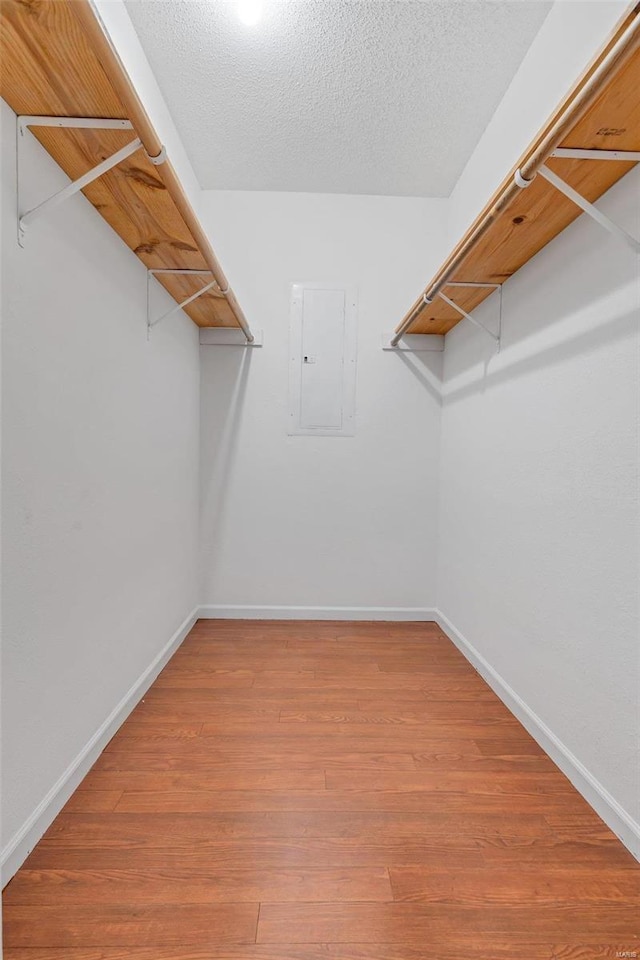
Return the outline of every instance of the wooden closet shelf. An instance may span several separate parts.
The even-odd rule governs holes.
[[[1,26],[0,55],[0,94],[17,115],[129,119],[134,131],[32,127],[32,133],[71,179],[75,180],[138,136],[144,146],[81,191],[147,268],[163,268],[209,270],[227,295],[214,288],[185,307],[185,311],[198,326],[249,327],[169,161],[155,166],[148,157],[158,155],[163,148],[121,63],[112,48],[88,0],[2,0],[0,7]],[[156,278],[179,304],[208,282],[206,277],[163,274]]]
[[[640,151],[640,7],[639,3],[623,20],[526,152],[504,180],[395,331],[415,334],[445,334],[464,318],[432,291],[437,287],[469,313],[494,291],[490,288],[454,288],[447,285],[453,282],[478,282],[502,284],[581,214],[581,209],[537,172],[542,162],[592,204],[634,166],[636,161],[553,158],[552,153],[557,147],[590,150]],[[532,183],[525,189],[513,190],[514,174],[520,169]],[[562,129],[562,136],[546,150],[554,130]],[[455,257],[458,262],[453,270],[447,268]],[[434,298],[431,303],[424,303],[424,295]],[[533,179],[527,171],[527,163],[533,170]]]

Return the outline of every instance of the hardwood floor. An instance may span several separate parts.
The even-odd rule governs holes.
[[[640,867],[434,624],[200,621],[4,892],[5,960],[470,960],[573,960],[640,955]]]

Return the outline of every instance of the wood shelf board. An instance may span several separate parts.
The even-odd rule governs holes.
[[[126,114],[69,5],[74,0],[2,0],[0,7],[0,94],[18,115],[126,118]],[[142,148],[125,161],[85,188],[82,192],[114,230],[148,268],[205,269],[207,265],[191,233],[155,168]],[[38,127],[31,131],[70,179],[75,179],[133,139],[135,131],[83,130]],[[225,298],[212,290],[184,309],[198,326],[239,326]],[[158,279],[178,303],[207,282],[206,278],[165,275]]]
[[[453,273],[451,280],[502,283],[515,273],[579,216],[583,211],[538,174],[530,187],[520,191],[470,251],[460,268]],[[640,50],[636,49],[633,55],[612,77],[596,100],[563,140],[562,147],[634,151],[640,150]],[[588,200],[593,203],[636,165],[632,162],[577,160],[550,158],[547,165]],[[416,319],[408,329],[409,333],[444,334],[464,318],[437,297],[432,304],[424,305]],[[490,288],[482,290],[444,287],[443,292],[469,312],[494,292]]]

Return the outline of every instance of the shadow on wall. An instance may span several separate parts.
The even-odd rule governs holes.
[[[638,305],[628,307],[618,314],[607,318],[598,328],[591,327],[563,341],[556,341],[552,345],[504,363],[491,367],[491,357],[484,357],[482,373],[472,377],[465,378],[465,383],[446,389],[444,398],[448,404],[482,392],[487,388],[497,386],[524,375],[555,365],[560,365],[581,354],[593,352],[617,339],[624,339],[631,336],[637,331],[638,313]],[[503,352],[506,346],[503,338]],[[478,355],[475,359],[477,367]]]
[[[410,353],[399,350],[395,353],[437,403],[442,405],[442,352],[422,352]]]
[[[523,292],[512,287],[513,296],[504,301],[501,351],[497,351],[493,342],[479,330],[464,321],[466,330],[456,330],[452,337],[457,339],[455,355],[449,361],[445,384],[441,372],[442,354],[397,352],[399,358],[439,405],[456,401],[519,377],[553,365],[560,365],[581,354],[593,352],[615,340],[632,336],[636,330],[640,306],[640,282],[636,280],[622,285],[603,296],[595,294],[587,303],[581,295],[567,304],[566,293],[562,301],[539,291]],[[490,329],[495,329],[495,310],[488,301],[474,312]],[[450,357],[453,343],[445,341]]]
[[[201,514],[200,518],[202,551],[201,569],[208,571],[211,576],[215,576],[217,557],[215,548],[225,512],[229,476],[235,459],[239,437],[239,427],[253,353],[253,349],[242,346],[227,346],[220,348],[200,347],[204,351],[213,350],[210,356],[211,364],[203,363],[201,404],[208,404],[207,418],[202,417],[201,422],[207,424],[208,429],[201,439]]]
[[[638,259],[635,254],[583,214],[503,285],[502,347],[500,353],[495,352],[492,342],[478,330],[469,331],[466,323],[447,336],[446,379],[451,387],[445,390],[447,401],[467,394],[472,380],[476,391],[549,364],[560,363],[575,355],[597,349],[603,342],[628,335],[630,325],[640,306]],[[640,225],[637,202],[640,169],[631,172],[608,192],[599,205],[606,214],[632,234],[637,235]],[[495,294],[474,311],[474,316],[491,330],[495,329]]]

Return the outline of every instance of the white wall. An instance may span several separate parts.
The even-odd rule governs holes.
[[[640,286],[635,255],[591,220],[583,216],[504,286],[503,351],[494,356],[490,340],[469,324],[460,324],[447,336],[444,369],[438,608],[597,782],[594,791],[606,791],[621,808],[613,819],[609,815],[610,798],[598,809],[616,830],[629,819],[625,841],[633,845],[633,821],[640,821],[638,806],[639,655],[638,588],[640,584],[638,490],[638,415]],[[640,236],[640,171],[633,171],[600,201],[603,209]]]
[[[3,857],[11,867],[24,851],[30,826],[38,833],[38,807],[197,604],[199,362],[197,329],[182,315],[158,327],[146,341],[146,271],[82,196],[77,196],[30,227],[25,250],[16,244],[15,117],[2,103],[3,549]],[[68,181],[59,169],[33,140],[27,168],[34,203]]]
[[[201,388],[202,472],[202,602],[208,605],[302,607],[425,608],[435,603],[436,502],[440,421],[439,374],[442,354],[399,355],[381,351],[381,333],[392,329],[444,252],[445,201],[346,196],[217,192],[203,192],[202,218],[252,324],[265,329],[265,345],[259,349],[202,347]],[[288,352],[290,283],[321,280],[359,286],[359,344],[355,437],[287,437]]]
[[[440,486],[438,604],[449,629],[596,809],[636,854],[640,855],[640,809],[638,738],[640,679],[638,461],[638,327],[640,296],[638,259],[627,248],[584,215],[504,285],[503,350],[495,357],[490,341],[470,324],[460,324],[446,337]],[[449,236],[456,240],[624,12],[626,2],[555,4],[449,200]],[[636,170],[613,188],[598,204],[631,232],[640,237],[640,171]],[[491,324],[496,305],[487,301],[476,315]]]

